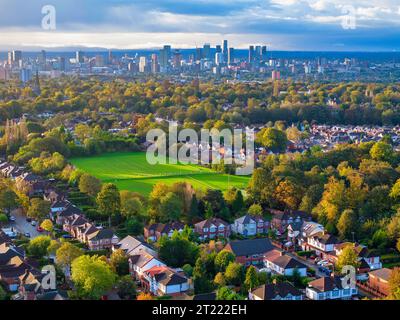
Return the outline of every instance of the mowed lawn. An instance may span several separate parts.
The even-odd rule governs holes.
[[[153,185],[160,182],[170,185],[176,182],[188,181],[195,188],[204,190],[208,188],[225,190],[231,187],[236,187],[243,190],[248,183],[250,177],[219,174],[210,169],[195,165],[183,164],[160,164],[152,165],[147,162],[145,152],[135,152],[133,153],[110,153],[98,156],[90,157],[75,158],[71,159],[72,164],[78,168],[100,179],[104,182],[111,182],[116,184],[120,190],[128,190],[138,192],[147,195],[151,192]]]

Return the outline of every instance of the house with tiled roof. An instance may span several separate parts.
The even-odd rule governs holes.
[[[274,273],[281,275],[288,276],[292,276],[296,270],[301,277],[307,276],[307,266],[293,258],[287,255],[282,251],[281,251],[275,249],[268,252],[264,255],[264,264],[267,269]]]
[[[274,248],[269,239],[267,238],[262,238],[258,239],[254,239],[240,240],[231,241],[223,248],[233,253],[236,257],[236,262],[240,263],[246,266],[255,265],[263,265],[264,257],[265,254],[270,251]]]
[[[387,297],[390,293],[390,290],[389,281],[392,271],[391,269],[387,268],[384,268],[372,271],[371,271],[367,274],[369,275],[368,279],[366,283],[366,288],[363,290],[367,290],[375,296],[381,298]]]
[[[260,215],[253,216],[253,215],[246,214],[246,215],[236,219],[231,226],[232,233],[236,233],[246,237],[247,236],[254,236],[258,234],[267,234],[269,227],[269,222]]]
[[[113,245],[112,250],[114,251],[120,249],[124,251],[128,256],[130,256],[144,252],[148,253],[156,257],[158,256],[156,249],[147,243],[143,241],[137,237],[135,237],[128,235],[117,243],[118,244]]]
[[[283,282],[281,283],[277,283],[265,284],[258,287],[250,291],[248,296],[249,300],[303,300],[303,293],[291,284],[287,282]]]
[[[198,234],[200,239],[203,240],[213,239],[220,238],[227,238],[230,236],[231,232],[230,224],[226,222],[219,218],[210,218],[197,223],[194,226],[194,231]]]
[[[323,300],[344,299],[348,300],[359,293],[357,287],[352,288],[347,282],[346,280],[341,278],[337,276],[325,276],[327,277],[322,277],[315,280],[311,281],[306,289],[306,295],[308,299],[315,300]]]
[[[157,241],[159,239],[163,236],[166,236],[170,238],[175,231],[179,232],[180,233],[182,232],[185,226],[183,223],[179,222],[171,222],[169,223],[155,223],[144,227],[144,236],[145,240]]]
[[[173,296],[180,295],[186,292],[191,289],[191,283],[189,279],[182,274],[180,274],[171,268],[164,266],[154,266],[144,272],[143,277],[145,281],[144,287],[150,292],[155,295],[160,296],[166,295]]]
[[[367,272],[378,269],[382,268],[382,264],[380,261],[380,257],[372,251],[365,246],[360,244],[348,242],[343,242],[345,243],[340,243],[335,245],[335,253],[334,257],[335,261],[336,261],[345,247],[350,246],[354,247],[354,252],[357,254],[360,265],[359,269],[363,272]]]
[[[90,250],[98,250],[111,249],[113,245],[118,243],[119,242],[119,238],[115,235],[113,230],[109,229],[98,229],[98,230],[88,235],[86,244],[87,244]]]
[[[146,252],[143,252],[130,256],[128,260],[129,264],[129,270],[131,275],[138,280],[142,280],[144,272],[155,266],[166,266],[165,263],[164,263],[154,256],[153,255]]]

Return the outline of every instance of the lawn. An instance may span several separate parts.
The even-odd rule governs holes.
[[[147,195],[151,192],[153,185],[160,182],[170,185],[176,182],[186,181],[193,185],[194,188],[204,190],[208,188],[225,190],[231,187],[236,187],[240,189],[245,189],[250,177],[219,174],[210,169],[195,165],[183,164],[162,164],[152,165],[147,162],[145,152],[135,152],[133,153],[110,153],[92,157],[73,158],[71,161],[76,167],[100,179],[104,182],[111,182],[116,184],[120,190],[128,190],[138,192]]]

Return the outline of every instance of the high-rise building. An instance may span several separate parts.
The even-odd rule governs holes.
[[[228,55],[228,61],[227,61],[229,65],[233,64],[234,60],[234,48],[230,47],[232,48],[229,48]]]
[[[202,54],[203,58],[208,59],[210,59],[211,52],[211,48],[210,43],[209,45],[208,43],[203,45],[203,50]]]
[[[151,57],[151,72],[154,73],[158,73],[160,71],[160,67],[158,61],[158,55],[156,54],[152,54]]]
[[[113,64],[114,59],[113,56],[112,52],[113,51],[109,50],[108,55],[108,64]]]
[[[13,53],[13,61],[14,63],[18,63],[21,59],[22,61],[22,51],[18,50],[14,50]]]
[[[46,64],[46,60],[47,60],[46,56],[46,52],[45,50],[41,50],[41,52],[39,56],[39,63],[44,64]]]
[[[182,55],[179,50],[176,50],[174,53],[173,57],[173,61],[172,61],[174,69],[179,69],[181,68],[182,56]]]
[[[30,81],[32,78],[32,73],[31,69],[28,69],[24,68],[20,70],[20,80],[25,83],[26,82]]]
[[[8,64],[10,67],[13,63],[13,54],[10,50],[10,52],[8,52]]]
[[[228,40],[223,40],[223,52],[224,62],[227,62],[228,60]]]
[[[76,51],[76,53],[75,57],[76,63],[82,63],[84,62],[83,53],[82,51]]]
[[[250,63],[254,62],[254,54],[255,56],[254,50],[254,46],[249,46],[248,58],[248,62]]]
[[[66,69],[65,58],[63,57],[59,57],[57,58],[58,66],[58,70],[62,71],[63,73]]]
[[[147,60],[145,56],[141,56],[139,59],[139,72],[143,73],[147,71],[146,69],[147,65]]]
[[[222,52],[221,45],[216,45],[216,53],[218,53]]]
[[[103,67],[104,65],[104,59],[103,55],[96,55],[95,60],[95,66],[98,67]]]
[[[169,64],[169,60],[171,56],[171,46],[169,45],[164,45],[164,46],[159,52],[159,60],[160,66],[164,69],[166,69],[167,68]]]
[[[261,51],[261,58],[264,62],[267,58],[267,46],[262,46]]]
[[[223,54],[222,52],[216,52],[215,57],[215,63],[216,65],[220,65],[220,64],[224,63],[224,59]]]

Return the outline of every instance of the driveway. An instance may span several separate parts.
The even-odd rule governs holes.
[[[37,228],[33,226],[28,222],[26,221],[26,217],[22,212],[20,209],[17,209],[12,211],[11,215],[15,217],[17,221],[9,223],[9,227],[13,227],[14,228],[19,232],[23,234],[28,233],[30,233],[32,239],[33,238],[34,238],[42,234],[35,229]]]

